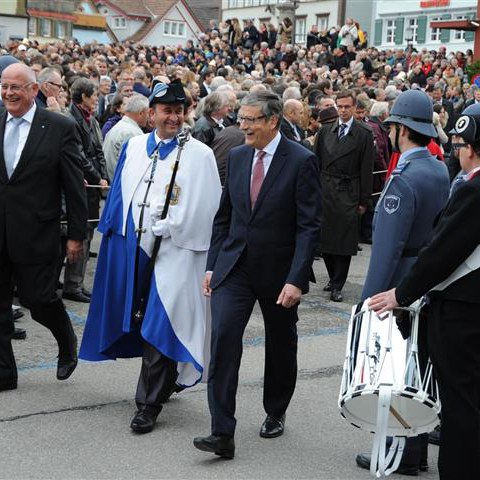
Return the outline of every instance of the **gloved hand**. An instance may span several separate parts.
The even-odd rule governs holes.
[[[159,219],[155,221],[154,222],[152,217],[152,232],[153,232],[155,236],[161,236],[164,238],[168,238],[171,236],[167,218],[162,220]]]

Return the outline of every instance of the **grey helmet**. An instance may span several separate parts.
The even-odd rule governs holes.
[[[384,124],[399,124],[404,125],[413,131],[428,137],[432,137],[436,138],[438,134],[432,122],[433,118],[433,103],[429,96],[424,92],[417,90],[408,90],[400,94],[396,100],[393,106],[389,117],[385,120]]]

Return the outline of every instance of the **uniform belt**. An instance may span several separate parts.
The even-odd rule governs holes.
[[[402,253],[402,257],[414,257],[418,256],[419,250],[421,249],[417,248],[405,248]]]

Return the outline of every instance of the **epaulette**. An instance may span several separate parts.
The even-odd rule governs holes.
[[[407,160],[405,163],[400,166],[398,166],[392,171],[391,175],[398,175],[402,173],[407,167],[409,165],[410,161]]]
[[[357,121],[356,124],[362,127],[368,131],[372,133],[373,133],[373,130],[369,125],[362,121]]]

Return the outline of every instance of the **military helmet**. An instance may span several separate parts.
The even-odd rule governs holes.
[[[391,110],[390,115],[384,122],[386,124],[399,124],[404,125],[413,131],[428,137],[437,137],[438,134],[432,122],[433,118],[433,103],[429,96],[425,93],[419,90],[407,90],[398,96]]]

